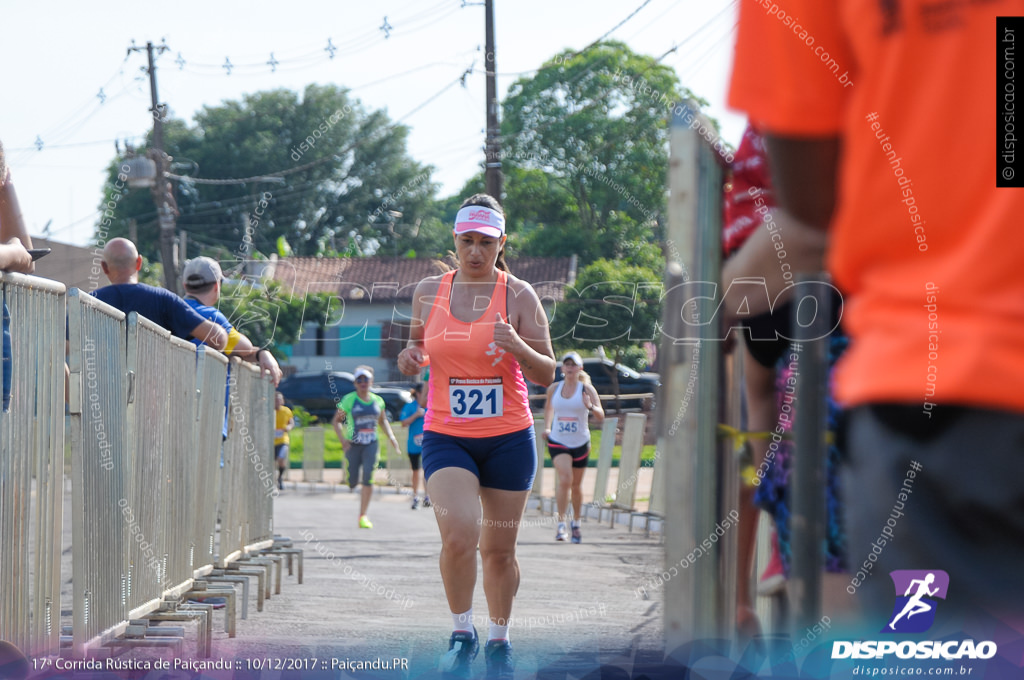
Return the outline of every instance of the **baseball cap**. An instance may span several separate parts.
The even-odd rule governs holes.
[[[460,209],[456,216],[454,234],[460,234],[470,232],[478,232],[494,238],[500,238],[505,232],[505,219],[499,212],[484,206],[467,206]]]
[[[566,361],[571,359],[577,366],[583,366],[583,362],[582,359],[578,353],[574,351],[565,354],[562,358],[562,364]]]
[[[183,278],[186,285],[193,286],[200,286],[220,281],[224,278],[220,266],[216,261],[209,257],[201,256],[188,261],[185,265],[183,272]]]
[[[358,379],[362,377],[372,380],[373,376],[372,372],[364,368],[360,368],[355,371],[354,375],[354,379]]]

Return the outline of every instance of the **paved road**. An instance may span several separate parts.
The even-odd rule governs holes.
[[[375,496],[370,509],[374,530],[357,528],[357,496],[345,490],[335,493],[288,490],[275,502],[276,532],[292,537],[305,551],[305,584],[297,585],[294,577],[285,579],[283,592],[269,600],[260,614],[251,605],[249,620],[239,621],[237,638],[229,640],[223,632],[215,632],[214,657],[293,659],[310,657],[343,659],[408,658],[408,674],[379,671],[379,677],[427,677],[446,646],[451,624],[437,565],[441,542],[431,510],[410,510],[408,496],[389,492]],[[583,544],[555,543],[553,518],[528,510],[518,545],[523,580],[515,606],[511,638],[517,654],[518,669],[526,678],[542,668],[571,667],[574,675],[638,650],[656,650],[661,637],[661,604],[636,598],[636,589],[645,575],[652,574],[661,562],[661,550],[657,538],[589,521],[583,525]],[[474,608],[482,634],[486,636],[486,609],[479,575]],[[483,669],[483,656],[475,663]]]

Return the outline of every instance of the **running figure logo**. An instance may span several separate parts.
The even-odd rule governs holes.
[[[496,357],[492,363],[492,367],[500,363],[507,351],[498,347],[494,341],[489,344],[489,348],[484,355]]]
[[[919,633],[928,630],[934,623],[937,602],[933,598],[945,599],[949,582],[948,572],[940,570],[900,570],[890,572],[897,596],[892,616],[881,632],[888,633]]]

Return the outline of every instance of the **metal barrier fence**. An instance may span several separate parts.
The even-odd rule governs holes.
[[[60,653],[62,519],[65,429],[70,440],[72,479],[72,651],[77,657],[125,632],[131,619],[143,616],[190,589],[194,580],[233,558],[216,559],[217,502],[230,518],[219,547],[237,556],[273,545],[272,496],[273,386],[255,367],[234,362],[234,383],[227,382],[227,360],[214,350],[196,348],[134,313],[129,316],[74,288],[66,295],[64,285],[20,274],[0,273],[0,292],[5,308],[4,331],[10,333],[9,353],[0,370],[11,378],[12,397],[0,417],[0,636],[35,657]],[[221,475],[221,444],[225,423],[226,386],[237,409],[234,436],[228,442],[230,470]],[[65,418],[65,326],[67,330],[67,414]]]
[[[665,442],[664,467],[667,488],[674,490],[665,500],[665,513],[673,520],[665,535],[665,558],[667,567],[686,563],[688,553],[714,532],[737,476],[730,456],[719,457],[717,433],[720,393],[721,343],[716,341],[718,329],[714,319],[718,300],[701,292],[688,290],[686,283],[715,282],[720,280],[722,160],[698,132],[692,121],[711,127],[692,103],[674,112],[670,127],[671,156],[669,173],[668,240],[670,257],[666,272],[662,345],[659,354],[663,363],[663,391],[659,438]],[[693,639],[716,637],[731,629],[734,582],[722,567],[736,547],[734,531],[712,550],[666,583],[664,633],[667,650],[675,650]]]
[[[272,545],[272,498],[239,493],[242,484],[230,487],[228,496],[221,498],[221,453],[229,386],[247,426],[236,439],[244,447],[247,439],[254,444],[268,470],[272,454],[272,383],[259,377],[259,369],[234,364],[235,386],[228,382],[228,360],[212,349],[196,347],[137,314],[126,315],[73,288],[68,298],[69,430],[72,439],[73,503],[72,565],[73,575],[73,649],[78,657],[124,633],[130,621],[154,612],[168,599],[177,599],[192,587],[194,579],[210,573],[217,562],[216,539],[218,504],[245,529],[243,549]]]
[[[608,484],[612,461],[616,432],[618,427],[619,417],[606,417],[602,425],[602,437],[598,455],[597,474],[595,482],[595,489],[593,498],[595,503],[603,504],[608,497]]]
[[[686,554],[705,539],[721,531],[717,524],[739,505],[739,472],[730,439],[718,440],[719,421],[737,443],[751,435],[742,428],[742,359],[734,354],[723,359],[716,313],[721,297],[711,289],[720,279],[723,163],[718,153],[696,132],[712,125],[691,105],[671,120],[670,202],[667,246],[670,254],[667,268],[661,356],[664,382],[659,437],[664,446],[664,488],[674,490],[657,503],[673,521],[666,533],[666,564],[669,568],[688,562]],[[826,415],[829,300],[825,274],[798,277],[793,299],[796,310],[810,297],[815,314],[809,326],[793,318],[791,336],[804,347],[795,388],[802,415],[794,420],[794,460],[789,485],[792,499],[790,596],[793,612],[790,633],[814,626],[820,618],[820,594],[825,512]],[[694,639],[724,637],[733,633],[736,598],[737,532],[729,531],[714,547],[665,584],[665,643],[669,653]],[[769,532],[762,528],[759,540],[763,543]]]
[[[627,414],[622,439],[615,504],[627,510],[633,510],[636,502],[637,483],[641,464],[646,416],[642,414]]]
[[[215,539],[219,496],[221,488],[221,470],[223,439],[226,421],[228,358],[206,346],[198,351],[196,359],[196,380],[198,393],[195,406],[194,448],[197,454],[195,470],[196,474],[195,496],[190,501],[189,507],[194,510],[190,543],[192,576],[198,577],[208,574],[215,565],[216,555]]]
[[[225,482],[222,486],[219,562],[221,567],[249,553],[273,546],[273,511],[272,500],[278,493],[274,480],[273,439],[274,421],[273,417],[274,401],[273,383],[267,378],[262,378],[258,368],[233,358],[230,367],[228,413],[229,430],[224,449],[224,468]]]
[[[64,349],[61,335],[46,331],[62,328],[65,314],[65,287],[59,283],[25,275],[0,273],[3,301],[10,313],[4,320],[4,332],[10,332],[11,363],[3,362],[2,372],[10,375],[12,387],[11,405],[0,413],[0,590],[0,636],[34,655],[55,654],[59,647],[60,542],[62,518],[64,450],[63,413]]]
[[[164,597],[178,596],[192,587],[192,572],[187,549],[189,508],[195,499],[196,450],[188,433],[194,430],[194,403],[196,396],[195,345],[171,336],[171,332],[133,312],[127,318],[127,367],[134,380],[130,388],[127,422],[132,453],[129,462],[125,497],[118,501],[129,514],[129,557],[126,599],[129,618],[138,618],[156,609]]]
[[[303,481],[309,483],[320,483],[324,481],[324,449],[325,437],[324,428],[320,426],[311,426],[303,429],[303,458],[302,463]]]
[[[73,644],[76,655],[84,653],[89,642],[119,635],[127,625],[124,595],[128,575],[126,518],[118,501],[126,496],[126,471],[130,461],[127,424],[127,407],[130,381],[127,366],[125,314],[76,289],[68,293],[69,432],[72,456],[72,498]]]

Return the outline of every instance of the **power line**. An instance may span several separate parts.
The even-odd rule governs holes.
[[[383,42],[379,28],[373,28],[348,39],[339,39],[340,48],[335,45],[332,38],[327,38],[326,46],[308,50],[294,56],[273,56],[284,52],[276,50],[264,56],[252,56],[233,60],[227,56],[227,62],[211,60],[207,57],[200,57],[200,61],[188,59],[179,51],[175,60],[179,70],[199,75],[214,75],[222,77],[234,75],[253,75],[257,73],[299,70],[339,58],[361,53],[373,44]],[[407,17],[396,19],[390,33],[396,36],[410,35],[442,21],[461,9],[457,4],[445,12],[442,8],[452,4],[452,0],[444,0],[438,4]],[[429,20],[418,26],[409,26],[424,20]],[[226,73],[227,64],[230,63],[230,71]],[[293,64],[302,64],[300,66],[288,68]],[[436,15],[439,10],[444,13]]]
[[[683,0],[675,0],[668,8],[659,14],[649,22],[630,36],[627,40],[631,40],[642,33],[649,28],[659,22],[662,18],[676,9],[683,4]]]
[[[575,53],[572,57],[574,57],[588,50],[592,47],[598,44],[606,38],[612,33],[626,23],[647,6],[652,0],[645,0],[641,5],[632,12],[624,19],[591,43]]]
[[[225,178],[209,179],[184,176],[167,173],[168,176],[181,181],[186,181],[196,184],[219,185],[233,185],[249,183],[259,181],[269,181],[268,178],[281,177],[299,172],[329,162],[334,161],[366,143],[378,140],[373,138],[368,138],[355,141],[337,153],[296,167],[262,174],[257,176],[241,178]],[[425,107],[445,93],[449,89],[462,81],[463,75],[471,71],[471,66],[463,74],[446,85],[437,92],[408,112],[403,116],[381,130],[382,135],[394,130],[404,121]]]

